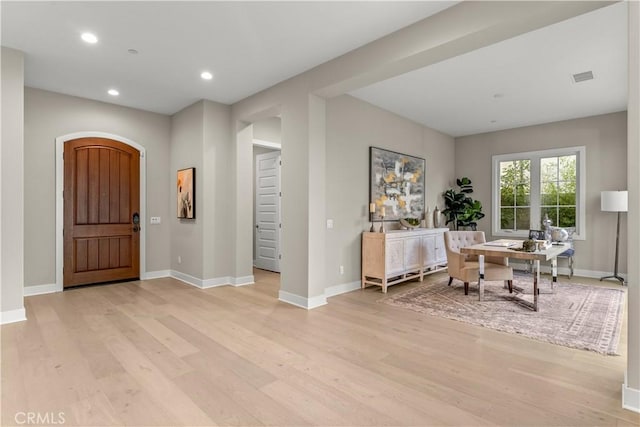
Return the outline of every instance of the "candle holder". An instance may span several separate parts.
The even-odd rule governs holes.
[[[371,227],[369,231],[371,232],[375,232],[374,223],[374,214],[372,213],[370,213],[370,217]]]
[[[384,215],[380,215],[380,219],[381,223],[379,230],[380,233],[384,233],[385,232],[384,227]]]

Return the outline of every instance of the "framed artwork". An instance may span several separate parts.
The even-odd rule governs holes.
[[[379,218],[384,215],[384,220],[394,221],[403,218],[415,218],[422,219],[424,214],[425,198],[425,174],[426,164],[425,159],[370,146],[370,203],[375,205],[374,217]]]
[[[178,170],[177,175],[177,217],[187,219],[195,219],[195,168],[185,168],[187,169]]]

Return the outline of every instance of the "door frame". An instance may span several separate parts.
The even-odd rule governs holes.
[[[63,236],[64,222],[64,202],[63,198],[64,182],[64,143],[70,140],[88,137],[96,137],[110,139],[123,143],[132,147],[139,151],[140,155],[140,211],[142,227],[140,231],[140,278],[145,280],[146,272],[146,164],[145,148],[141,145],[127,138],[118,135],[96,131],[84,131],[63,135],[55,139],[56,149],[55,159],[56,163],[56,259],[56,276],[55,291],[59,292],[63,291],[64,242]]]

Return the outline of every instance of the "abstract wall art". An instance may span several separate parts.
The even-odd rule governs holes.
[[[402,218],[415,218],[422,219],[424,214],[425,198],[425,172],[426,164],[425,159],[370,146],[370,203],[375,204],[376,216],[380,217],[380,212],[384,212],[384,220],[393,221]]]

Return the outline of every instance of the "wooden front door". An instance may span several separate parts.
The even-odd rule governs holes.
[[[139,278],[139,234],[141,219],[139,213],[139,153],[135,148],[120,142],[104,138],[91,137],[66,141],[64,148],[64,287]]]

